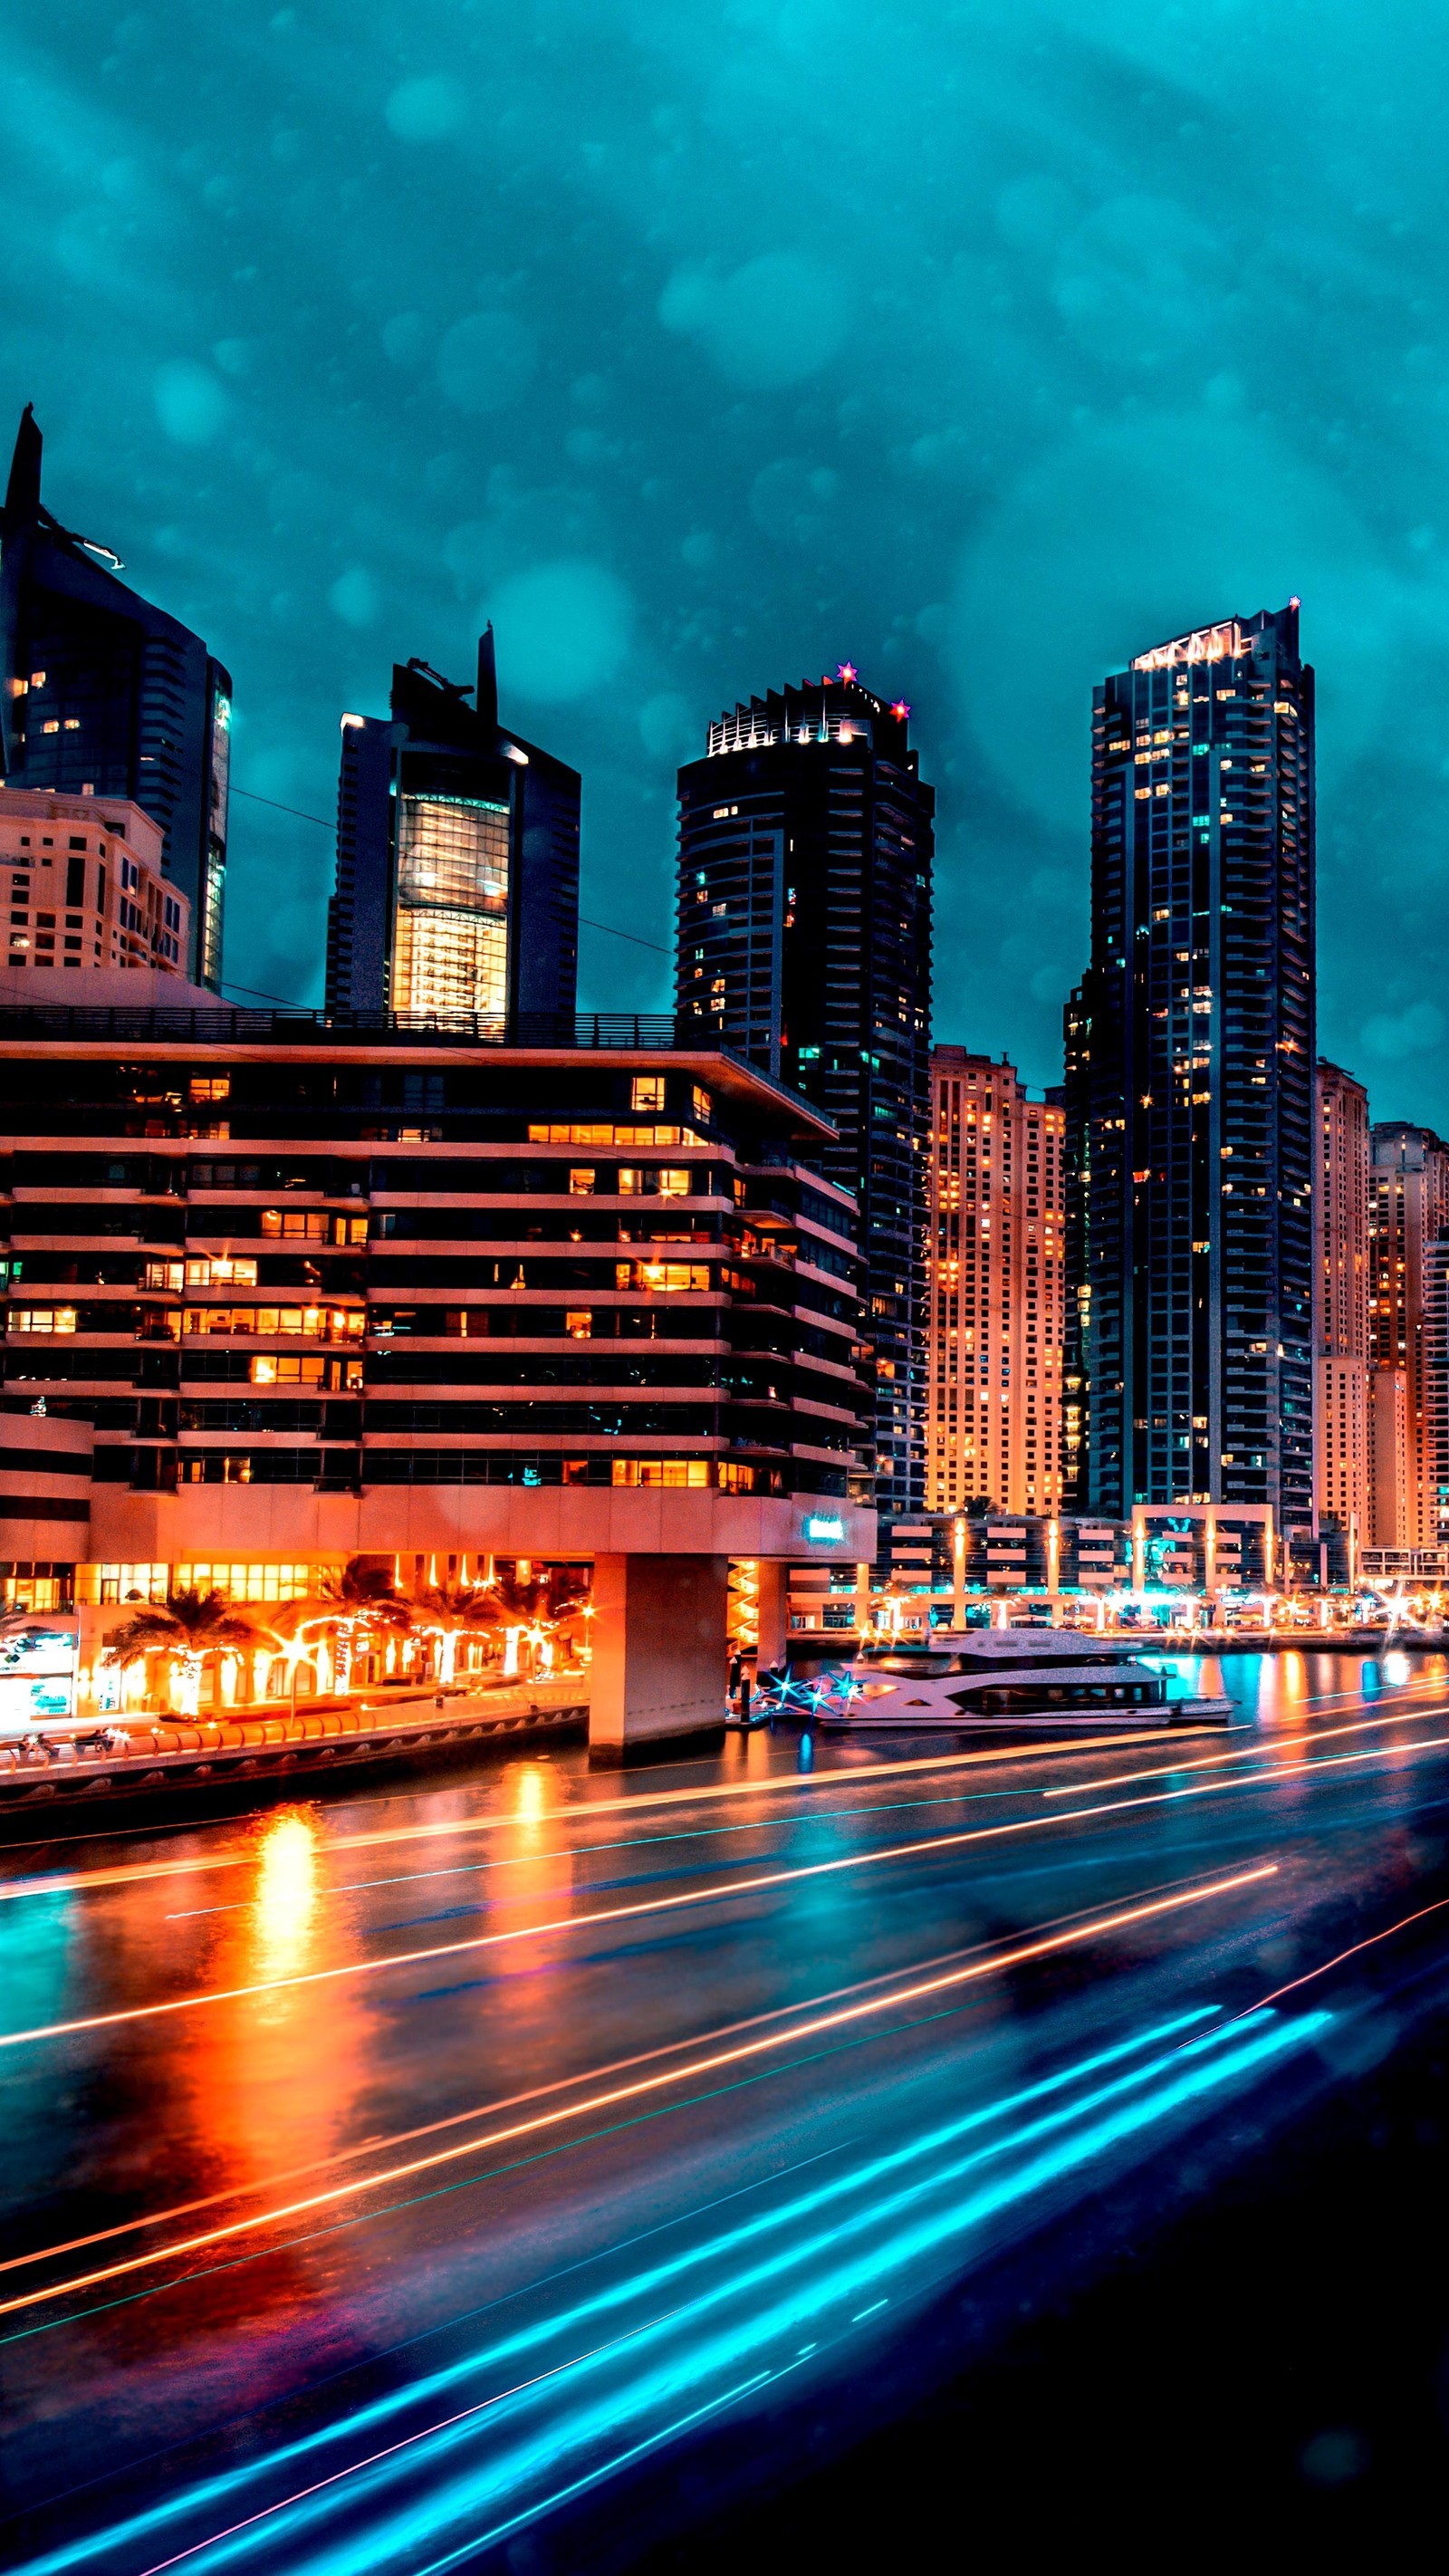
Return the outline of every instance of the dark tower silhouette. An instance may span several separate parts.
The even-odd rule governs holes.
[[[876,1489],[882,1514],[921,1508],[924,1486],[925,1159],[930,1115],[929,1035],[934,792],[920,779],[904,702],[883,703],[844,665],[838,678],[753,697],[710,726],[707,756],[680,769],[677,1014],[796,1087],[835,1123],[840,1141],[823,1158],[830,1178],[859,1196],[868,1285],[865,1329],[876,1367]]]
[[[1314,675],[1300,657],[1296,599],[1281,611],[1220,624],[1151,648],[1094,691],[1091,961],[1067,1012],[1068,1258],[1067,1447],[1077,1505],[1117,1517],[1139,1502],[1266,1505],[1282,1534],[1308,1533],[1314,1522]]]
[[[42,436],[28,404],[19,424],[0,524],[0,753],[6,785],[31,790],[134,799],[163,829],[165,873],[188,895],[191,911],[190,975],[213,986],[219,981],[227,840],[231,679],[200,638],[119,580],[120,561],[109,549],[64,528],[41,500]]]
[[[392,1011],[510,1024],[542,1014],[572,1022],[576,998],[580,800],[580,775],[499,723],[492,626],[479,641],[476,687],[453,684],[418,659],[393,669],[389,719],[343,716],[335,891],[329,906],[326,997],[328,1011]]]

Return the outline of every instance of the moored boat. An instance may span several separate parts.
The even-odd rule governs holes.
[[[865,1646],[832,1686],[818,1692],[816,1723],[854,1733],[1045,1730],[1083,1731],[1229,1723],[1234,1703],[1219,1695],[1169,1696],[1167,1674],[1139,1658],[1129,1640],[1083,1636],[1064,1631],[976,1630],[938,1633],[919,1644],[894,1641]]]

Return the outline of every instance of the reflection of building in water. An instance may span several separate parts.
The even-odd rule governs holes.
[[[394,669],[389,719],[343,716],[336,887],[329,910],[326,997],[328,1012],[392,1010],[413,1017],[439,1014],[452,1025],[544,1014],[571,1022],[575,1002],[580,791],[578,773],[498,725],[491,628],[480,642],[476,689],[457,687],[416,661]]]

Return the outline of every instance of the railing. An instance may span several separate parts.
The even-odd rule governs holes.
[[[404,1044],[447,1042],[461,1045],[666,1050],[724,1053],[743,1063],[749,1059],[692,1019],[667,1013],[520,1013],[512,1015],[311,1008],[306,1006],[245,1007],[223,1001],[184,1007],[20,1000],[7,995],[0,999],[0,1035],[94,1039],[200,1040],[207,1043],[380,1041]]]

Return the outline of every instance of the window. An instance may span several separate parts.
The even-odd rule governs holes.
[[[328,1240],[332,1231],[331,1221],[325,1213],[313,1211],[267,1209],[260,1212],[259,1230],[262,1237],[322,1241]],[[365,1231],[353,1236],[352,1240],[366,1240]]]
[[[568,1310],[565,1316],[565,1329],[570,1338],[579,1339],[591,1338],[592,1333],[592,1310]]]
[[[660,1293],[707,1292],[710,1286],[710,1273],[707,1265],[672,1262],[637,1261],[617,1263],[616,1268],[616,1285],[620,1290],[641,1289]]]
[[[184,1283],[185,1267],[182,1261],[158,1261],[152,1260],[145,1265],[142,1284],[148,1289],[180,1292]]]
[[[637,1112],[663,1112],[665,1105],[665,1078],[661,1075],[634,1076],[631,1088],[631,1107]]]
[[[710,1462],[705,1459],[614,1459],[612,1463],[612,1482],[617,1487],[678,1488],[705,1488],[710,1482]]]
[[[226,1101],[230,1097],[231,1081],[230,1075],[206,1076],[192,1075],[189,1084],[189,1098],[193,1103]],[[168,914],[172,907],[168,904]]]
[[[218,1257],[190,1257],[185,1264],[186,1285],[204,1287],[216,1284],[255,1286],[257,1281],[257,1264],[255,1258]]]
[[[75,1307],[45,1307],[35,1308],[13,1307],[8,1310],[7,1324],[9,1332],[48,1335],[72,1335],[77,1330],[77,1316]]]
[[[596,1175],[594,1167],[573,1167],[569,1169],[568,1184],[570,1194],[579,1195],[590,1194],[594,1192]]]

